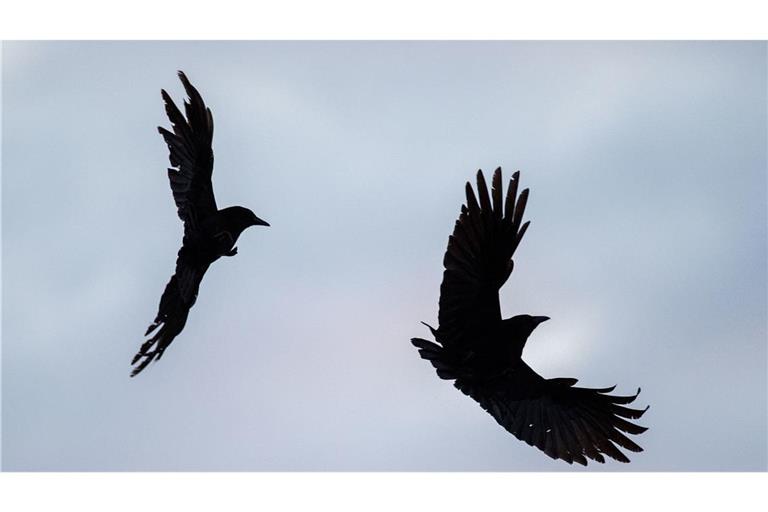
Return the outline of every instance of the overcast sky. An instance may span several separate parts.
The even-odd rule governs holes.
[[[16,42],[3,44],[2,126],[2,461],[4,470],[572,470],[519,441],[418,357],[408,339],[429,334],[419,321],[436,323],[442,257],[468,181],[478,169],[521,170],[523,185],[532,188],[526,216],[533,222],[516,256],[515,271],[501,294],[504,316],[525,313],[551,316],[531,337],[524,356],[545,377],[577,377],[584,386],[616,385],[622,395],[644,388],[636,404],[652,406],[639,423],[651,428],[635,440],[646,449],[627,466],[613,461],[579,470],[766,470],[766,44],[753,42],[693,43],[134,42]],[[238,242],[239,254],[211,266],[185,329],[160,361],[132,380],[129,366],[173,268],[182,233],[167,181],[167,150],[154,127],[166,124],[159,88],[182,100],[176,69],[183,69],[211,107],[216,124],[214,185],[219,206],[246,205],[273,227],[248,229]]]

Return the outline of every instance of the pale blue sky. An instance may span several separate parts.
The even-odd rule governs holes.
[[[616,384],[623,394],[642,386],[639,405],[652,404],[642,423],[651,429],[637,439],[646,450],[629,465],[610,463],[585,470],[766,470],[766,43],[757,42],[682,43],[400,42],[15,42],[3,44],[2,240],[3,244],[3,469],[12,470],[567,470],[571,467],[521,443],[419,359],[408,338],[428,334],[419,321],[435,322],[444,248],[463,199],[463,185],[480,168],[522,172],[523,184],[532,188],[527,214],[532,223],[502,296],[504,314],[545,314],[553,318],[533,334],[525,353],[532,366],[548,377],[573,376],[589,387]],[[245,205],[273,226],[244,233],[237,256],[216,263],[206,277],[185,329],[161,361],[129,380],[130,363],[172,270],[182,235],[165,174],[168,153],[154,127],[167,124],[158,90],[182,98],[175,70],[184,69],[214,112],[215,186],[219,206]]]

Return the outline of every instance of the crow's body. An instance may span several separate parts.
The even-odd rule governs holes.
[[[155,334],[144,342],[132,361],[136,365],[130,376],[138,375],[152,360],[160,359],[165,350],[184,327],[190,308],[194,305],[202,278],[210,265],[222,256],[234,256],[237,252],[235,244],[242,231],[253,225],[269,225],[246,208],[238,206],[218,210],[212,188],[213,153],[212,148],[213,124],[212,116],[198,92],[190,83],[183,72],[178,74],[191,101],[185,103],[186,120],[165,90],[161,91],[167,113],[173,127],[173,132],[157,127],[169,147],[169,158],[173,168],[168,169],[169,180],[179,216],[184,224],[184,238],[177,257],[175,272],[168,283],[161,298],[158,313],[145,335]]]
[[[637,397],[609,395],[613,388],[595,389],[575,387],[576,379],[566,378],[544,379],[522,360],[523,349],[532,331],[549,317],[524,315],[502,319],[498,292],[513,270],[513,255],[529,225],[522,220],[528,196],[527,188],[517,196],[519,173],[515,173],[509,184],[507,196],[502,200],[501,170],[497,169],[493,176],[492,191],[490,197],[482,172],[477,175],[478,202],[470,184],[466,185],[467,200],[450,238],[444,261],[445,271],[441,287],[438,330],[429,327],[437,343],[418,338],[411,339],[422,357],[430,361],[441,378],[452,380],[457,388],[475,400],[507,430],[523,441],[540,449],[553,458],[587,465],[587,459],[604,462],[603,454],[625,463],[630,461],[616,446],[635,452],[643,450],[623,433],[639,434],[647,429],[626,420],[640,418],[645,411],[623,407]]]

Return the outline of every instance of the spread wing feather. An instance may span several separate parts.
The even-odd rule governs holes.
[[[477,187],[479,202],[470,184],[466,184],[466,205],[462,206],[460,215],[450,236],[444,260],[445,269],[440,291],[439,314],[440,343],[465,344],[464,333],[478,329],[501,320],[498,292],[513,270],[513,255],[530,223],[521,224],[528,195],[528,188],[517,197],[519,172],[515,173],[510,181],[506,198],[502,201],[501,168],[494,172],[490,197],[482,171],[477,172]]]
[[[641,452],[642,448],[623,434],[639,434],[648,429],[626,420],[641,418],[645,410],[629,408],[617,404],[627,404],[633,402],[640,392],[630,396],[619,396],[607,394],[613,389],[597,389],[574,387],[575,379],[544,379],[522,361],[520,366],[494,381],[480,382],[458,378],[454,384],[457,388],[475,400],[508,431],[531,446],[535,446],[552,458],[587,465],[587,458],[602,463],[605,455],[621,462],[630,462],[621,449],[633,452]]]
[[[172,192],[179,216],[185,225],[185,233],[195,232],[203,219],[212,215],[217,211],[211,180],[213,167],[213,153],[212,149],[213,123],[211,111],[206,106],[198,91],[192,86],[183,72],[179,71],[178,75],[190,99],[184,102],[186,119],[165,90],[161,91],[167,115],[172,125],[172,132],[162,127],[158,127],[158,131],[163,137],[169,149],[169,158],[172,168],[167,169]]]
[[[167,284],[161,298],[157,315],[146,331],[145,336],[151,336],[141,346],[131,363],[135,366],[131,374],[131,378],[145,369],[149,363],[156,359],[160,359],[167,348],[184,327],[190,310],[196,300],[200,284],[208,266],[198,264],[187,246],[182,246],[178,253],[175,272]]]

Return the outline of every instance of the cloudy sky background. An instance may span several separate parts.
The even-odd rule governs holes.
[[[418,357],[408,338],[428,334],[419,321],[436,322],[442,255],[463,198],[463,185],[479,169],[522,170],[523,185],[533,189],[526,216],[533,221],[516,258],[516,270],[501,294],[504,314],[546,314],[553,319],[536,330],[525,351],[530,364],[546,377],[574,376],[585,386],[617,385],[621,394],[644,388],[637,403],[652,406],[641,423],[652,428],[637,440],[646,449],[627,466],[614,462],[578,470],[766,470],[766,45],[762,43],[673,43],[109,42],[3,43],[2,126],[2,462],[4,470],[567,470],[571,468],[518,441]],[[165,174],[168,153],[154,127],[166,124],[159,88],[182,100],[176,69],[184,69],[214,112],[215,186],[219,206],[245,205],[273,226],[248,230],[239,240],[239,255],[212,265],[184,330],[161,361],[129,380],[130,363],[173,268],[182,233]]]

